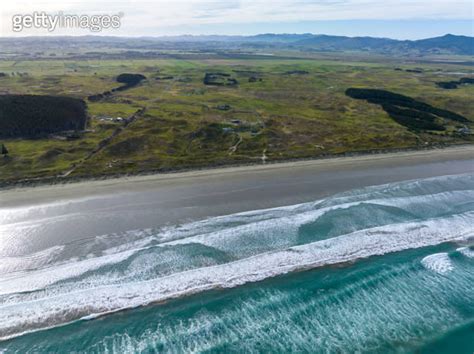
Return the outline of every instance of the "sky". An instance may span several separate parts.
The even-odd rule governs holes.
[[[195,35],[206,34],[249,35],[263,33],[309,33],[338,35],[386,37],[400,39],[418,39],[443,35],[448,33],[474,36],[473,12],[474,8],[474,0],[267,0],[101,0],[83,0],[65,1],[49,0],[29,1],[21,0],[9,1],[3,0],[0,9],[0,36],[59,35],[82,35],[91,34],[121,36],[157,36],[190,34]],[[52,15],[60,13],[76,15],[120,15],[120,28],[110,28],[97,32],[79,28],[57,28],[51,32],[45,29],[24,28],[18,32],[12,31],[12,19],[14,15],[29,15],[37,11]]]

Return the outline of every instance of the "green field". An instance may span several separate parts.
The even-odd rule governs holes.
[[[373,150],[423,147],[474,142],[472,133],[458,133],[464,125],[449,123],[445,131],[411,131],[394,121],[380,106],[345,96],[345,92],[349,87],[382,89],[408,96],[436,107],[457,113],[469,119],[465,131],[474,130],[474,85],[462,85],[458,89],[448,90],[438,87],[435,82],[457,80],[462,77],[472,77],[472,67],[445,63],[398,63],[393,60],[350,59],[346,54],[340,58],[264,59],[194,59],[118,60],[96,61],[88,60],[0,61],[0,72],[8,74],[0,79],[0,94],[42,94],[71,96],[83,99],[119,86],[114,78],[122,73],[140,73],[148,78],[138,86],[115,94],[99,102],[88,102],[89,126],[79,139],[65,140],[51,137],[31,140],[21,139],[1,140],[9,150],[8,158],[0,158],[0,180],[48,177],[66,174],[71,177],[173,170],[177,169],[300,158],[315,158],[335,154]],[[210,72],[226,73],[238,81],[238,85],[210,86],[203,83],[204,75]],[[125,118],[144,108],[144,112],[128,125],[117,117]],[[415,68],[422,68],[421,72],[406,72]]]

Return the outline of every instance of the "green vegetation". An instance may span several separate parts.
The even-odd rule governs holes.
[[[227,55],[225,59],[211,58],[206,54],[194,59],[150,59],[90,60],[0,61],[0,71],[7,75],[0,77],[0,94],[67,96],[82,99],[103,92],[114,92],[96,101],[87,103],[90,121],[86,130],[73,140],[43,137],[39,139],[4,138],[0,140],[9,150],[8,159],[0,159],[0,180],[60,176],[95,176],[169,170],[301,158],[314,158],[344,153],[405,148],[416,148],[473,142],[474,85],[462,85],[456,90],[443,90],[435,82],[457,80],[460,72],[467,78],[473,68],[445,58],[443,62],[416,62],[400,66],[399,60],[359,54],[353,59],[345,54],[303,54],[286,58],[282,54],[273,56]],[[399,94],[389,102],[371,98],[375,105],[366,99],[354,99],[346,95],[347,88],[369,88]],[[117,77],[123,73],[136,73],[148,78],[131,88],[117,92]],[[222,80],[235,79],[238,85],[207,85],[202,81],[208,73],[218,73]]]
[[[457,86],[468,84],[474,84],[474,78],[460,78],[462,79],[455,81],[439,82],[435,83],[440,87],[446,89],[456,89],[459,87]]]
[[[129,88],[138,85],[141,81],[146,79],[146,77],[140,74],[136,74],[124,73],[119,75],[118,76],[116,80],[116,81],[120,83],[124,83],[125,87]]]
[[[124,91],[138,85],[141,81],[146,79],[146,77],[140,74],[133,74],[126,73],[118,75],[116,80],[117,82],[125,84],[121,86],[114,88],[109,91],[105,91],[105,92],[94,95],[89,95],[88,100],[92,102],[96,102],[108,97],[114,93],[120,91]]]
[[[205,85],[224,86],[233,86],[238,84],[238,81],[234,78],[232,78],[230,74],[226,73],[206,73],[204,77],[203,82]]]
[[[1,144],[1,154],[4,156],[8,155],[8,150],[4,144]]]
[[[33,138],[68,130],[84,130],[87,122],[86,105],[84,101],[78,98],[37,95],[0,95],[0,137],[26,137]]]
[[[346,95],[353,98],[366,100],[371,103],[378,104],[398,123],[407,127],[415,131],[426,130],[430,130],[441,131],[446,130],[445,123],[445,119],[468,124],[469,120],[462,116],[447,110],[440,109],[406,96],[383,90],[350,88],[346,90]]]

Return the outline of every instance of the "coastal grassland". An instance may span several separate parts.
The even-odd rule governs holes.
[[[3,140],[11,154],[0,161],[0,180],[53,176],[69,171],[71,176],[89,176],[211,166],[238,163],[248,163],[297,158],[311,158],[343,153],[385,149],[416,148],[437,145],[473,143],[473,135],[457,133],[462,124],[450,124],[446,131],[412,131],[394,121],[380,106],[347,97],[344,92],[350,87],[379,89],[398,93],[462,115],[470,120],[466,125],[474,131],[474,85],[462,86],[454,90],[446,90],[437,86],[435,82],[457,80],[461,77],[472,77],[472,67],[445,63],[412,63],[400,64],[392,60],[352,60],[347,55],[336,58],[308,59],[242,59],[238,58],[189,60],[168,59],[144,60],[95,60],[0,61],[0,71],[8,75],[0,78],[0,93],[61,95],[84,98],[121,86],[114,80],[120,73],[140,73],[148,79],[132,89],[117,92],[97,102],[87,102],[91,125],[76,140],[60,140],[51,138]],[[223,73],[238,81],[237,85],[210,86],[203,83],[205,73]],[[129,117],[143,107],[146,111],[130,124],[116,119]],[[113,135],[104,145],[104,140]]]
[[[69,141],[49,138],[37,139],[18,139],[2,140],[10,152],[8,156],[0,159],[0,180],[11,180],[29,178],[38,178],[56,176],[63,173],[82,160],[104,139],[110,135],[116,124],[110,123],[105,124],[91,121],[90,126],[90,131],[84,134],[80,139]]]

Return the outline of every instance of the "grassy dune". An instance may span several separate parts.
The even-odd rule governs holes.
[[[14,62],[0,61],[0,71],[9,75],[0,79],[0,93],[47,94],[83,98],[117,87],[116,76],[124,72],[144,74],[148,79],[135,88],[115,93],[101,102],[88,103],[91,126],[75,141],[47,139],[27,140],[2,140],[10,152],[9,158],[0,159],[0,180],[36,177],[55,176],[71,170],[70,176],[88,176],[152,170],[163,170],[235,163],[261,162],[264,155],[269,160],[314,157],[349,152],[383,149],[412,148],[443,144],[472,143],[474,136],[457,134],[457,126],[442,132],[414,132],[395,122],[380,106],[347,97],[344,93],[348,87],[381,89],[409,96],[438,108],[449,110],[467,117],[471,122],[467,124],[474,131],[474,85],[462,86],[454,90],[445,90],[435,84],[439,81],[459,80],[461,72],[467,77],[472,76],[472,67],[451,64],[426,64],[398,65],[391,61],[354,61],[342,56],[336,60],[318,59],[235,59],[191,60],[29,61]],[[236,86],[210,86],[202,84],[205,72],[220,72],[229,74],[240,83]],[[147,108],[140,117],[126,127],[122,121],[111,118],[126,118],[141,108]],[[118,128],[120,132],[102,149],[84,162],[86,157]],[[422,67],[423,73],[406,72],[415,67]]]

